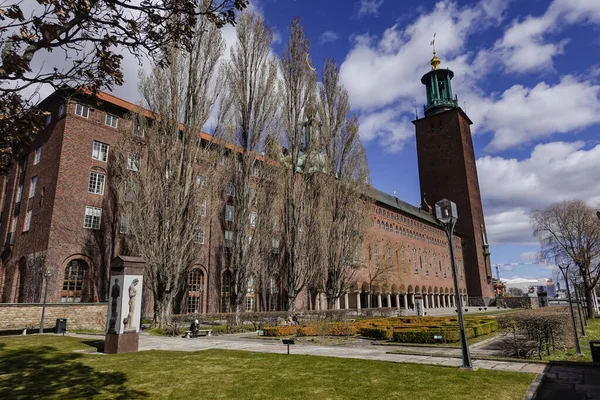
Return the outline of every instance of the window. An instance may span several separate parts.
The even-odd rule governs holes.
[[[257,162],[253,163],[252,174],[254,177],[258,177],[259,173],[259,167]]]
[[[87,264],[82,260],[71,260],[65,268],[61,298],[61,302],[81,302],[83,290],[83,283],[85,270],[87,269]]]
[[[233,222],[234,218],[234,207],[231,205],[226,205],[225,212],[225,221],[229,222]]]
[[[88,118],[89,112],[89,107],[86,106],[81,104],[76,104],[76,109],[75,111],[76,115]]]
[[[413,248],[413,259],[414,273],[417,274],[418,274],[417,254],[416,248]]]
[[[122,234],[126,234],[128,230],[127,217],[126,215],[122,215],[120,221],[120,233]]]
[[[138,172],[140,168],[140,154],[131,153],[128,155],[127,168],[128,170],[132,170],[133,171]]]
[[[201,216],[204,217],[206,216],[207,210],[207,204],[206,200],[203,200],[201,204]]]
[[[93,149],[92,158],[99,161],[106,162],[109,148],[108,144],[97,141],[93,141]]]
[[[233,243],[233,232],[228,230],[225,230],[224,234],[225,246],[228,247],[232,247]]]
[[[89,179],[88,192],[91,193],[102,195],[104,194],[105,175],[100,173],[95,172],[91,171]]]
[[[375,260],[375,264],[376,268],[379,268],[379,252],[378,243],[376,243],[374,244]]]
[[[433,257],[434,273],[437,278],[438,275],[437,260],[437,256],[434,252]]]
[[[28,210],[26,213],[25,222],[23,229],[23,232],[26,232],[30,230],[32,213],[32,210]]]
[[[232,281],[232,276],[230,271],[225,271],[222,276],[221,293],[221,312],[229,312],[231,307],[230,294],[231,287]]]
[[[204,244],[204,228],[199,228],[201,229],[196,230],[194,234],[194,242],[200,244]]]
[[[50,114],[48,114],[45,119],[45,126],[51,125],[50,124],[52,121],[52,115]]]
[[[23,186],[22,184],[18,187],[15,201],[18,202],[20,202],[22,200]]]
[[[426,275],[429,275],[429,265],[427,257],[427,251],[424,251],[424,255],[425,271]]]
[[[133,136],[140,137],[144,137],[144,133],[145,134],[143,126],[139,123],[134,123],[133,128]]]
[[[65,104],[61,104],[59,108],[58,114],[58,118],[60,118],[66,114],[66,106]]]
[[[278,254],[280,249],[280,243],[279,239],[272,239],[272,251],[274,254]]]
[[[31,181],[29,194],[29,198],[31,198],[35,196],[37,183],[37,176],[35,176],[31,178]]]
[[[226,164],[225,163],[226,155],[224,154],[222,154],[219,160],[219,164],[222,165]]]
[[[36,148],[35,152],[34,161],[34,165],[35,165],[39,164],[41,160],[42,150],[42,146],[40,146]]]
[[[206,179],[203,175],[199,174],[196,177],[196,184],[201,187],[205,187],[206,185]]]
[[[403,272],[406,272],[407,268],[406,263],[406,258],[405,249],[403,246],[401,249],[401,259]]]
[[[119,119],[115,116],[107,113],[105,119],[105,124],[114,128],[117,128],[118,120]]]
[[[257,214],[256,212],[251,212],[250,217],[250,225],[254,227],[256,226]]]
[[[229,181],[226,186],[226,195],[231,196],[235,196],[235,186],[233,182]]]
[[[86,206],[85,213],[84,224],[84,228],[93,229],[100,229],[100,225],[102,212],[101,208]]]
[[[202,293],[204,289],[204,275],[202,270],[198,268],[193,268],[190,272],[188,280],[188,302],[187,313],[202,313]]]

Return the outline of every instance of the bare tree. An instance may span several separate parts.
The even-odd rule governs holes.
[[[325,272],[328,308],[333,308],[337,299],[347,290],[356,272],[355,251],[363,242],[370,221],[369,216],[369,205],[366,200],[369,196],[369,173],[366,152],[360,140],[358,118],[350,113],[349,95],[339,81],[339,68],[333,60],[327,60],[323,72],[319,99],[320,143],[324,153],[326,166],[322,192],[325,198],[323,215],[326,241]]]
[[[544,209],[532,212],[531,219],[535,236],[539,239],[541,246],[540,259],[553,263],[557,257],[570,259],[576,267],[583,281],[589,318],[593,318],[593,310],[592,292],[600,277],[600,222],[596,216],[596,211],[584,202],[579,200],[573,200],[552,204]]]
[[[375,241],[372,245],[370,243],[367,248],[368,251],[366,265],[366,270],[369,287],[368,307],[371,308],[371,295],[374,291],[375,287],[379,287],[380,284],[388,280],[392,276],[394,269],[393,260],[391,254],[391,246],[388,242],[386,247],[384,248],[382,242]]]
[[[265,190],[274,187],[266,184],[269,177],[264,174],[265,160],[261,153],[265,146],[267,135],[276,130],[278,104],[277,89],[277,67],[275,59],[271,56],[272,31],[265,26],[263,18],[253,13],[245,13],[240,18],[236,28],[237,42],[231,50],[231,59],[224,67],[228,94],[222,103],[220,119],[224,128],[228,131],[226,136],[234,145],[226,164],[228,181],[225,189],[227,198],[224,213],[223,227],[226,232],[225,264],[232,278],[229,287],[229,299],[233,310],[237,313],[242,312],[248,289],[248,282],[255,283],[257,270],[261,260],[261,240],[272,231],[272,227],[262,221],[266,217],[269,210],[264,207],[270,203]]]
[[[222,87],[216,73],[219,60],[224,50],[224,43],[218,29],[206,19],[200,19],[194,30],[194,41],[189,52],[175,48],[168,50],[168,67],[156,66],[149,76],[141,76],[140,91],[144,102],[151,113],[141,110],[134,120],[133,128],[117,145],[110,166],[115,194],[122,217],[122,231],[126,231],[125,244],[129,253],[143,257],[147,264],[147,277],[152,289],[154,304],[154,322],[162,327],[169,322],[174,303],[190,268],[199,255],[199,236],[212,211],[221,208],[221,181],[217,166],[219,155],[218,139],[202,133],[202,128],[208,119]]]
[[[320,145],[312,135],[318,124],[316,120],[316,75],[309,63],[309,43],[297,18],[292,23],[289,41],[280,60],[282,104],[282,124],[284,152],[282,160],[284,191],[282,246],[282,271],[285,289],[288,299],[288,309],[293,311],[296,306],[296,300],[299,293],[310,285],[314,285],[320,267],[323,244],[322,226],[320,220],[320,201],[317,171],[324,169],[320,152]]]
[[[44,111],[35,107],[38,100],[37,92],[41,84],[47,84],[57,89],[66,85],[79,87],[84,86],[94,93],[101,88],[109,89],[123,83],[122,62],[122,51],[127,51],[140,61],[147,56],[164,65],[169,61],[161,50],[165,48],[179,47],[188,51],[193,47],[196,22],[201,19],[208,21],[214,26],[221,27],[229,23],[234,24],[236,19],[235,11],[244,9],[250,0],[145,0],[138,2],[115,0],[72,0],[27,2],[7,0],[0,9],[0,41],[2,45],[0,60],[0,124],[0,173],[6,173],[8,165],[12,159],[33,137],[36,132],[43,127]],[[39,59],[52,52],[64,54],[64,68],[57,67],[53,62],[46,66]]]

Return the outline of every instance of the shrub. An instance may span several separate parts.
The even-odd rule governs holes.
[[[391,339],[391,335],[393,331],[382,328],[361,328],[359,331],[360,335],[363,336],[375,339],[383,339],[387,340]]]
[[[557,348],[566,346],[570,341],[571,326],[569,322],[569,315],[566,308],[553,308],[527,311],[499,317],[499,325],[507,330],[509,338],[505,341],[507,352],[511,355],[521,358],[536,356],[541,359],[545,352],[548,355]]]

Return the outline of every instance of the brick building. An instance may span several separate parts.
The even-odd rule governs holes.
[[[35,303],[41,301],[44,270],[51,270],[48,295],[49,302],[83,302],[104,301],[107,297],[110,260],[119,254],[122,226],[108,194],[108,155],[122,132],[133,129],[126,116],[140,111],[138,106],[100,91],[96,102],[72,91],[56,91],[40,104],[49,113],[44,131],[38,134],[29,149],[15,162],[7,176],[0,178],[0,300],[6,303]],[[426,307],[451,307],[454,292],[447,240],[427,205],[447,196],[459,206],[459,222],[454,242],[461,295],[477,299],[493,297],[482,209],[468,118],[453,99],[450,87],[451,71],[437,68],[433,58],[431,71],[422,79],[429,93],[424,118],[414,121],[416,127],[421,189],[427,198],[423,207],[416,207],[377,190],[371,211],[372,226],[367,233],[361,269],[357,280],[336,305],[341,308],[388,307],[410,308],[420,296]],[[215,251],[223,242],[222,223],[214,220],[202,234],[200,258],[190,269],[187,289],[180,303],[178,312],[220,312],[227,279],[215,262]],[[279,288],[271,286],[266,303],[255,291],[248,291],[247,310],[275,310],[284,307]],[[306,292],[298,305],[308,308],[323,308],[326,303],[324,294]]]

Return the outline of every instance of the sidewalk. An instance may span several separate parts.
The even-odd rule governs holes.
[[[142,334],[140,338],[139,350],[164,350],[187,351],[198,351],[210,349],[237,350],[253,352],[287,354],[287,346],[283,345],[280,340],[261,340],[238,337],[221,336],[215,337],[204,337],[193,339],[174,338],[153,336]],[[462,363],[461,358],[420,355],[389,354],[390,348],[386,346],[371,346],[367,348],[363,348],[340,346],[327,346],[307,344],[304,343],[290,346],[290,353],[295,354],[311,355],[331,357],[365,359],[391,362],[435,365],[459,367]],[[502,361],[475,360],[473,364],[476,368],[536,373],[544,372],[545,365],[529,363]]]

